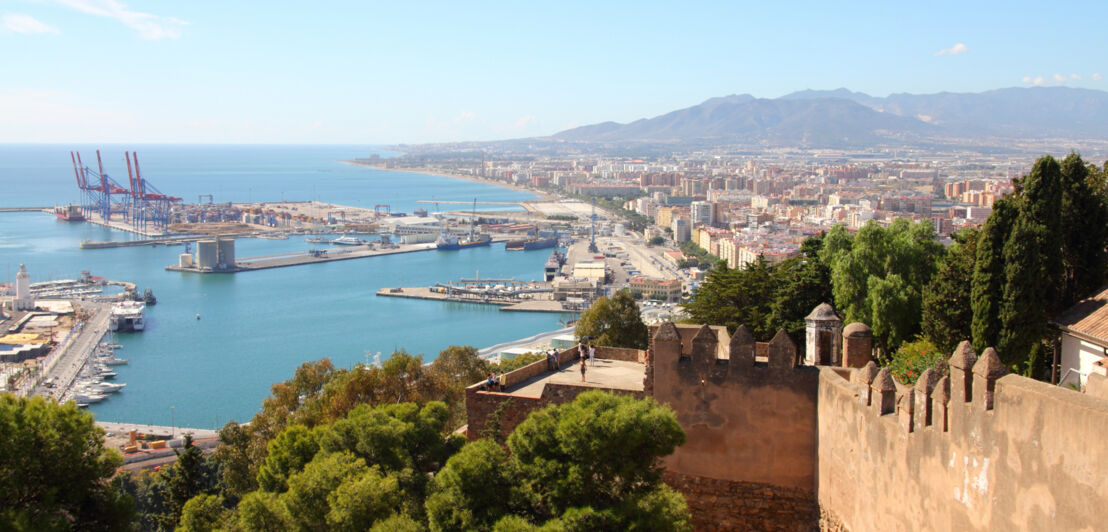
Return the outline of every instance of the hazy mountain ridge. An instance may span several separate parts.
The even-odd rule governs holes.
[[[1092,138],[1108,140],[1108,92],[1066,87],[999,88],[980,93],[895,94],[882,98],[844,89],[799,91],[774,99],[759,99],[747,94],[713,98],[694,106],[624,124],[608,122],[571,129],[552,135],[556,140],[613,143],[664,142],[669,143],[730,143],[807,146],[852,146],[885,142],[902,142],[929,138],[954,137]]]

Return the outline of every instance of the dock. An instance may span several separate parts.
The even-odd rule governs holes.
[[[269,269],[356,259],[370,257],[433,250],[437,248],[434,243],[423,243],[419,244],[403,244],[386,247],[380,247],[358,246],[347,249],[330,249],[321,251],[307,251],[242,258],[236,259],[234,267],[218,270],[202,269],[195,267],[183,267],[176,265],[167,266],[165,270],[172,271],[194,273],[237,273]]]
[[[50,207],[0,207],[0,213],[27,212],[52,212],[53,209]]]
[[[539,299],[521,300],[517,298],[495,297],[491,296],[478,298],[473,297],[461,298],[452,296],[442,291],[432,290],[436,287],[392,287],[378,290],[375,295],[385,297],[395,297],[450,302],[482,304],[499,306],[501,311],[564,313],[579,311],[565,308],[562,302],[546,299]]]

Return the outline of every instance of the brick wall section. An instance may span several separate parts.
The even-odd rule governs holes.
[[[641,363],[645,363],[646,357],[646,351],[635,349],[600,346],[596,347],[596,357],[601,359],[634,362]]]
[[[485,381],[469,386],[466,390],[467,426],[467,439],[471,441],[481,438],[491,415],[504,405],[500,412],[501,436],[506,438],[508,434],[532,412],[552,404],[560,404],[572,401],[582,392],[592,390],[603,390],[615,393],[630,393],[639,398],[646,397],[642,392],[631,392],[623,390],[556,384],[547,383],[540,397],[485,391]],[[521,383],[548,372],[545,359],[501,375],[501,383],[507,387]],[[604,347],[597,347],[597,358],[641,362],[646,359],[646,353],[640,350]],[[563,366],[577,359],[577,348],[575,347],[559,352],[559,361]]]
[[[813,492],[797,488],[787,488],[768,484],[714,479],[685,475],[667,471],[663,481],[684,495],[691,513],[695,530],[699,532],[717,532],[741,530],[796,532],[809,532],[818,529],[819,512]]]

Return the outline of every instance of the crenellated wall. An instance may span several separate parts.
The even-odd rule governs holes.
[[[652,328],[648,351],[598,352],[598,357],[645,362],[644,394],[674,409],[688,441],[665,460],[665,480],[687,498],[696,530],[848,530],[856,532],[896,530],[1101,530],[1108,518],[1108,400],[1009,374],[991,347],[979,355],[964,341],[949,358],[949,376],[926,370],[913,387],[903,386],[872,362],[858,368],[802,365],[792,340],[782,331],[769,343],[756,343],[745,326],[728,335],[727,328],[668,324]],[[479,437],[489,414],[502,404],[501,423],[506,433],[535,408],[568,401],[588,388],[549,383],[539,398],[466,389],[471,438]],[[861,346],[843,359],[843,365],[867,358],[867,328],[854,323],[843,330],[844,346],[857,339]],[[542,362],[508,378],[519,379],[543,372]],[[563,359],[573,359],[575,348],[562,353]]]
[[[674,410],[688,440],[664,461],[669,482],[687,496],[698,530],[760,529],[765,530],[809,530],[819,517],[815,500],[816,477],[818,368],[798,365],[797,347],[782,330],[767,346],[765,360],[759,361],[756,344],[746,327],[740,327],[733,336],[709,327],[683,328],[664,323],[655,333],[648,371],[653,377],[653,397]],[[741,502],[722,504],[718,501],[740,498]]]
[[[1108,402],[1030,379],[1007,374],[994,350],[986,349],[979,358],[965,341],[950,358],[950,376],[941,378],[928,370],[912,388],[896,385],[887,370],[869,366],[853,372],[849,380],[829,368],[821,368],[819,391],[818,499],[828,522],[838,522],[855,531],[921,530],[1102,530],[1108,513],[1108,450],[1103,443],[1108,437]]]

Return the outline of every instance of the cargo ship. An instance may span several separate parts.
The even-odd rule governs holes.
[[[557,247],[559,241],[557,237],[534,237],[526,239],[506,241],[505,250],[528,250],[547,249]]]
[[[59,206],[55,206],[54,211],[55,215],[60,219],[68,221],[72,221],[76,222],[86,220],[81,211],[81,206],[76,204],[69,204],[71,205]]]
[[[440,235],[436,241],[436,249],[441,250],[456,250],[473,247],[487,246],[491,244],[491,236],[484,234],[475,234],[474,228],[476,216],[475,211],[476,199],[474,199],[474,205],[473,218],[471,219],[469,235],[465,238],[460,239],[448,234],[445,229],[440,227]]]

